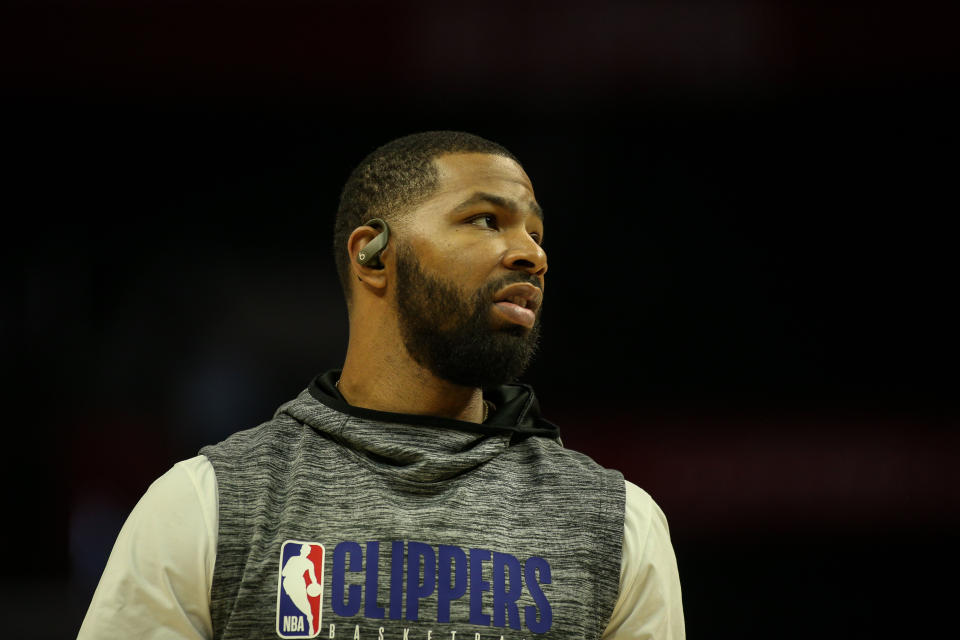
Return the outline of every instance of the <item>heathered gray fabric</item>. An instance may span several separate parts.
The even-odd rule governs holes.
[[[532,437],[511,444],[509,435],[484,435],[451,429],[364,420],[331,409],[304,391],[298,398],[280,407],[272,420],[201,451],[215,468],[219,494],[219,531],[211,603],[215,638],[277,638],[278,565],[282,544],[289,539],[324,544],[322,619],[318,638],[376,640],[473,640],[477,638],[600,638],[618,596],[624,516],[624,477],[547,438]],[[504,606],[504,619],[498,627],[492,600],[496,577],[489,558],[482,563],[482,579],[490,583],[490,591],[478,591],[489,624],[470,624],[472,577],[466,579],[467,593],[451,602],[449,622],[438,622],[438,589],[420,601],[417,620],[391,618],[402,614],[391,607],[391,550],[393,541],[419,542],[433,547],[438,571],[441,544],[461,548],[466,554],[469,569],[471,548],[514,556],[522,569],[519,576],[502,554],[500,581],[523,591],[518,603],[519,628],[511,627],[509,608]],[[334,551],[344,541],[356,541],[363,549],[363,571],[346,571],[346,585],[360,585],[363,604],[356,615],[342,617],[332,608]],[[549,562],[549,584],[541,571],[532,575],[550,606],[551,628],[536,634],[527,626],[526,606],[542,625],[545,607],[526,586],[525,561],[533,556]],[[379,541],[378,598],[374,599],[365,586],[369,541]],[[370,603],[384,608],[364,617]],[[401,612],[406,618],[409,600],[404,593]]]

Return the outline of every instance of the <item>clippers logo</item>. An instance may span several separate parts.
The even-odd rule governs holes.
[[[314,638],[319,634],[321,622],[321,602],[323,594],[323,576],[324,546],[318,543],[289,540],[284,542],[281,549],[278,582],[277,611],[277,633],[282,638]]]

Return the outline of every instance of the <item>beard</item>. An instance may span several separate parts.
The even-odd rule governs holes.
[[[416,362],[440,378],[458,385],[473,387],[493,387],[513,381],[526,370],[538,347],[540,331],[540,309],[533,328],[510,324],[499,328],[493,326],[492,313],[493,295],[509,284],[524,282],[540,287],[540,280],[526,273],[517,272],[486,284],[471,297],[463,294],[455,284],[424,273],[417,258],[409,248],[398,242],[396,259],[398,315],[401,334],[407,351]]]

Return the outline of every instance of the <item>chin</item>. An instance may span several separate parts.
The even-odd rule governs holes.
[[[498,331],[503,334],[519,337],[527,337],[533,330],[533,328],[529,328],[521,325],[511,324],[499,328]]]
[[[491,320],[491,331],[495,333],[524,337],[539,329],[540,321],[539,316],[532,327],[529,327],[495,316]]]

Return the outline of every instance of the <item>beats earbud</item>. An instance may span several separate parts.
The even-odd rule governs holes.
[[[386,246],[389,239],[389,228],[386,222],[379,218],[374,218],[365,223],[366,226],[371,226],[377,228],[382,228],[382,231],[358,252],[357,256],[357,260],[360,265],[378,269],[384,266],[380,260],[379,256]]]

